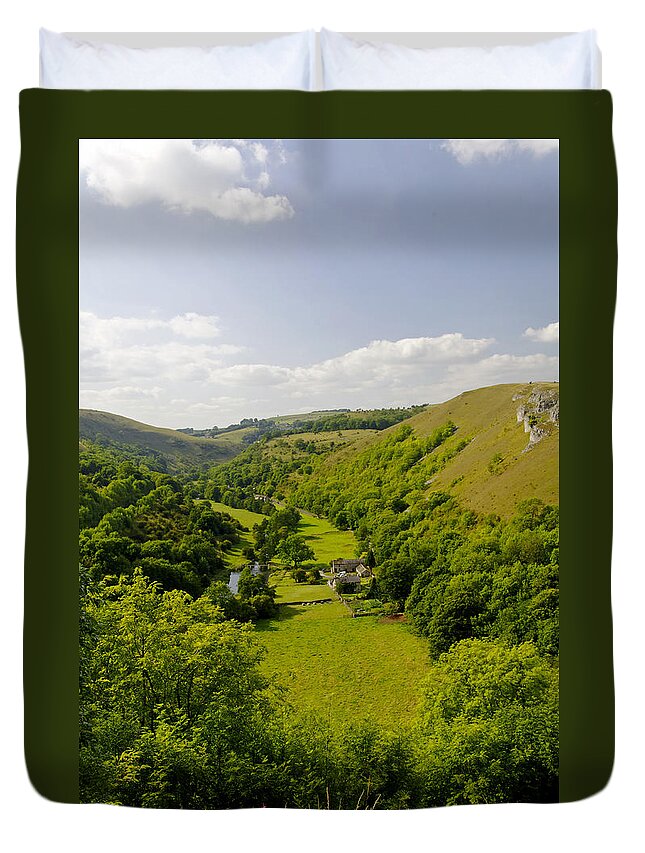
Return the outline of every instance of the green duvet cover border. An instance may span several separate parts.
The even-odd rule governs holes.
[[[561,452],[560,456],[561,546],[561,656],[560,799],[567,802],[598,792],[609,778],[613,760],[614,721],[610,587],[612,486],[611,431],[612,331],[616,278],[616,176],[611,134],[611,99],[607,92],[208,92],[76,92],[33,89],[20,94],[22,144],[17,211],[17,263],[19,308],[26,363],[29,454],[25,572],[24,664],[25,748],[30,779],[41,794],[56,801],[78,802],[78,592],[77,588],[78,278],[78,138],[106,137],[279,138],[560,138],[560,190]]]

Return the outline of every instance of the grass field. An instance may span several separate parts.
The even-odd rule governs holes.
[[[211,502],[213,509],[217,512],[227,513],[244,525],[249,531],[245,533],[241,533],[241,540],[239,544],[224,554],[224,559],[226,566],[230,569],[235,569],[246,562],[242,552],[248,547],[252,547],[254,543],[254,538],[252,532],[253,525],[260,523],[267,516],[247,510],[235,508],[219,502]]]
[[[212,502],[213,509],[217,512],[222,512],[227,513],[240,522],[251,531],[254,525],[261,523],[267,516],[244,509],[235,508],[219,502]]]
[[[378,617],[352,618],[340,602],[308,606],[282,606],[277,619],[258,621],[256,631],[269,652],[262,668],[267,676],[274,677],[289,689],[289,699],[298,710],[316,713],[324,722],[332,713],[335,718],[348,720],[377,719],[393,726],[415,711],[418,701],[418,684],[429,668],[427,643],[411,633],[405,623],[383,620]]]
[[[335,595],[328,585],[322,581],[318,584],[297,583],[290,577],[289,572],[275,572],[271,574],[270,582],[276,589],[277,594],[276,599],[276,603],[289,602],[303,602],[318,601],[331,598],[335,598]]]
[[[335,558],[354,558],[356,549],[356,540],[353,531],[338,531],[327,519],[319,518],[301,509],[303,517],[299,531],[314,550],[316,562],[328,563]],[[213,510],[220,512],[226,512],[239,521],[249,529],[249,533],[242,535],[243,541],[237,548],[231,550],[226,556],[228,566],[236,566],[243,561],[242,550],[249,545],[253,545],[253,537],[251,531],[254,525],[260,523],[266,516],[243,509],[234,508],[218,502],[212,502]]]
[[[353,531],[341,531],[336,528],[326,519],[317,517],[301,510],[303,517],[299,529],[314,551],[318,562],[328,563],[332,560],[339,558],[354,558],[356,550],[356,541]]]

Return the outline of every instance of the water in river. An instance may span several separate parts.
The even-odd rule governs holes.
[[[239,571],[234,571],[230,573],[228,586],[232,593],[235,594],[238,592],[238,583],[241,572]],[[261,569],[259,563],[255,562],[251,568],[251,572],[254,576],[260,574]]]

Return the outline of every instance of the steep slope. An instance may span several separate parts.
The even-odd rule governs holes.
[[[425,435],[450,419],[458,428],[455,436],[446,443],[445,448],[463,437],[470,438],[468,445],[434,476],[430,485],[432,490],[443,490],[455,495],[463,504],[477,511],[494,512],[503,516],[510,515],[519,501],[529,497],[537,497],[550,504],[558,504],[559,434],[559,387],[557,383],[535,383],[520,385],[499,385],[467,392],[416,417],[407,422],[418,434]]]
[[[168,473],[178,473],[196,469],[203,470],[230,460],[245,448],[244,438],[250,430],[241,429],[212,438],[198,438],[169,429],[155,427],[121,416],[101,411],[80,409],[79,414],[79,439],[91,441],[103,446],[136,448],[143,454],[158,462],[165,462]]]
[[[329,433],[286,436],[256,443],[229,464],[220,467],[212,473],[214,486],[241,499],[249,493],[294,499],[302,507],[331,518],[342,527],[355,524],[367,502],[396,506],[398,512],[439,492],[455,496],[463,507],[507,517],[512,515],[518,502],[534,496],[549,504],[558,504],[559,392],[558,383],[531,383],[493,386],[466,392],[444,403],[433,405],[413,416],[382,431],[364,430],[345,430]]]
[[[327,455],[316,468],[311,479],[315,482],[336,481],[335,488],[350,487],[365,495],[365,484],[375,477],[389,480],[400,497],[412,491],[430,493],[440,491],[454,495],[463,506],[481,512],[510,516],[519,501],[533,496],[551,504],[558,504],[559,388],[557,383],[498,385],[466,392],[445,403],[435,405],[403,422],[406,430],[411,429],[412,435],[400,449],[403,453],[409,445],[409,454],[405,462],[395,456],[383,462],[383,457],[392,456],[386,446],[403,427],[399,424],[379,433],[360,436],[353,443]],[[435,449],[419,451],[425,440],[449,423],[454,423],[455,431]],[[308,491],[306,473],[291,475],[287,490]]]

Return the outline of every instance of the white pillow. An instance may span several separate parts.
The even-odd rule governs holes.
[[[421,49],[385,43],[379,44],[360,42],[332,31],[322,30],[321,41],[324,89],[577,89],[600,88],[600,71],[594,30],[566,36],[528,46],[501,46],[490,48],[443,48]]]
[[[40,29],[40,85],[45,88],[72,89],[312,89],[315,69],[315,32],[309,31],[283,36],[248,46],[172,47],[144,49],[77,41],[62,35]]]

